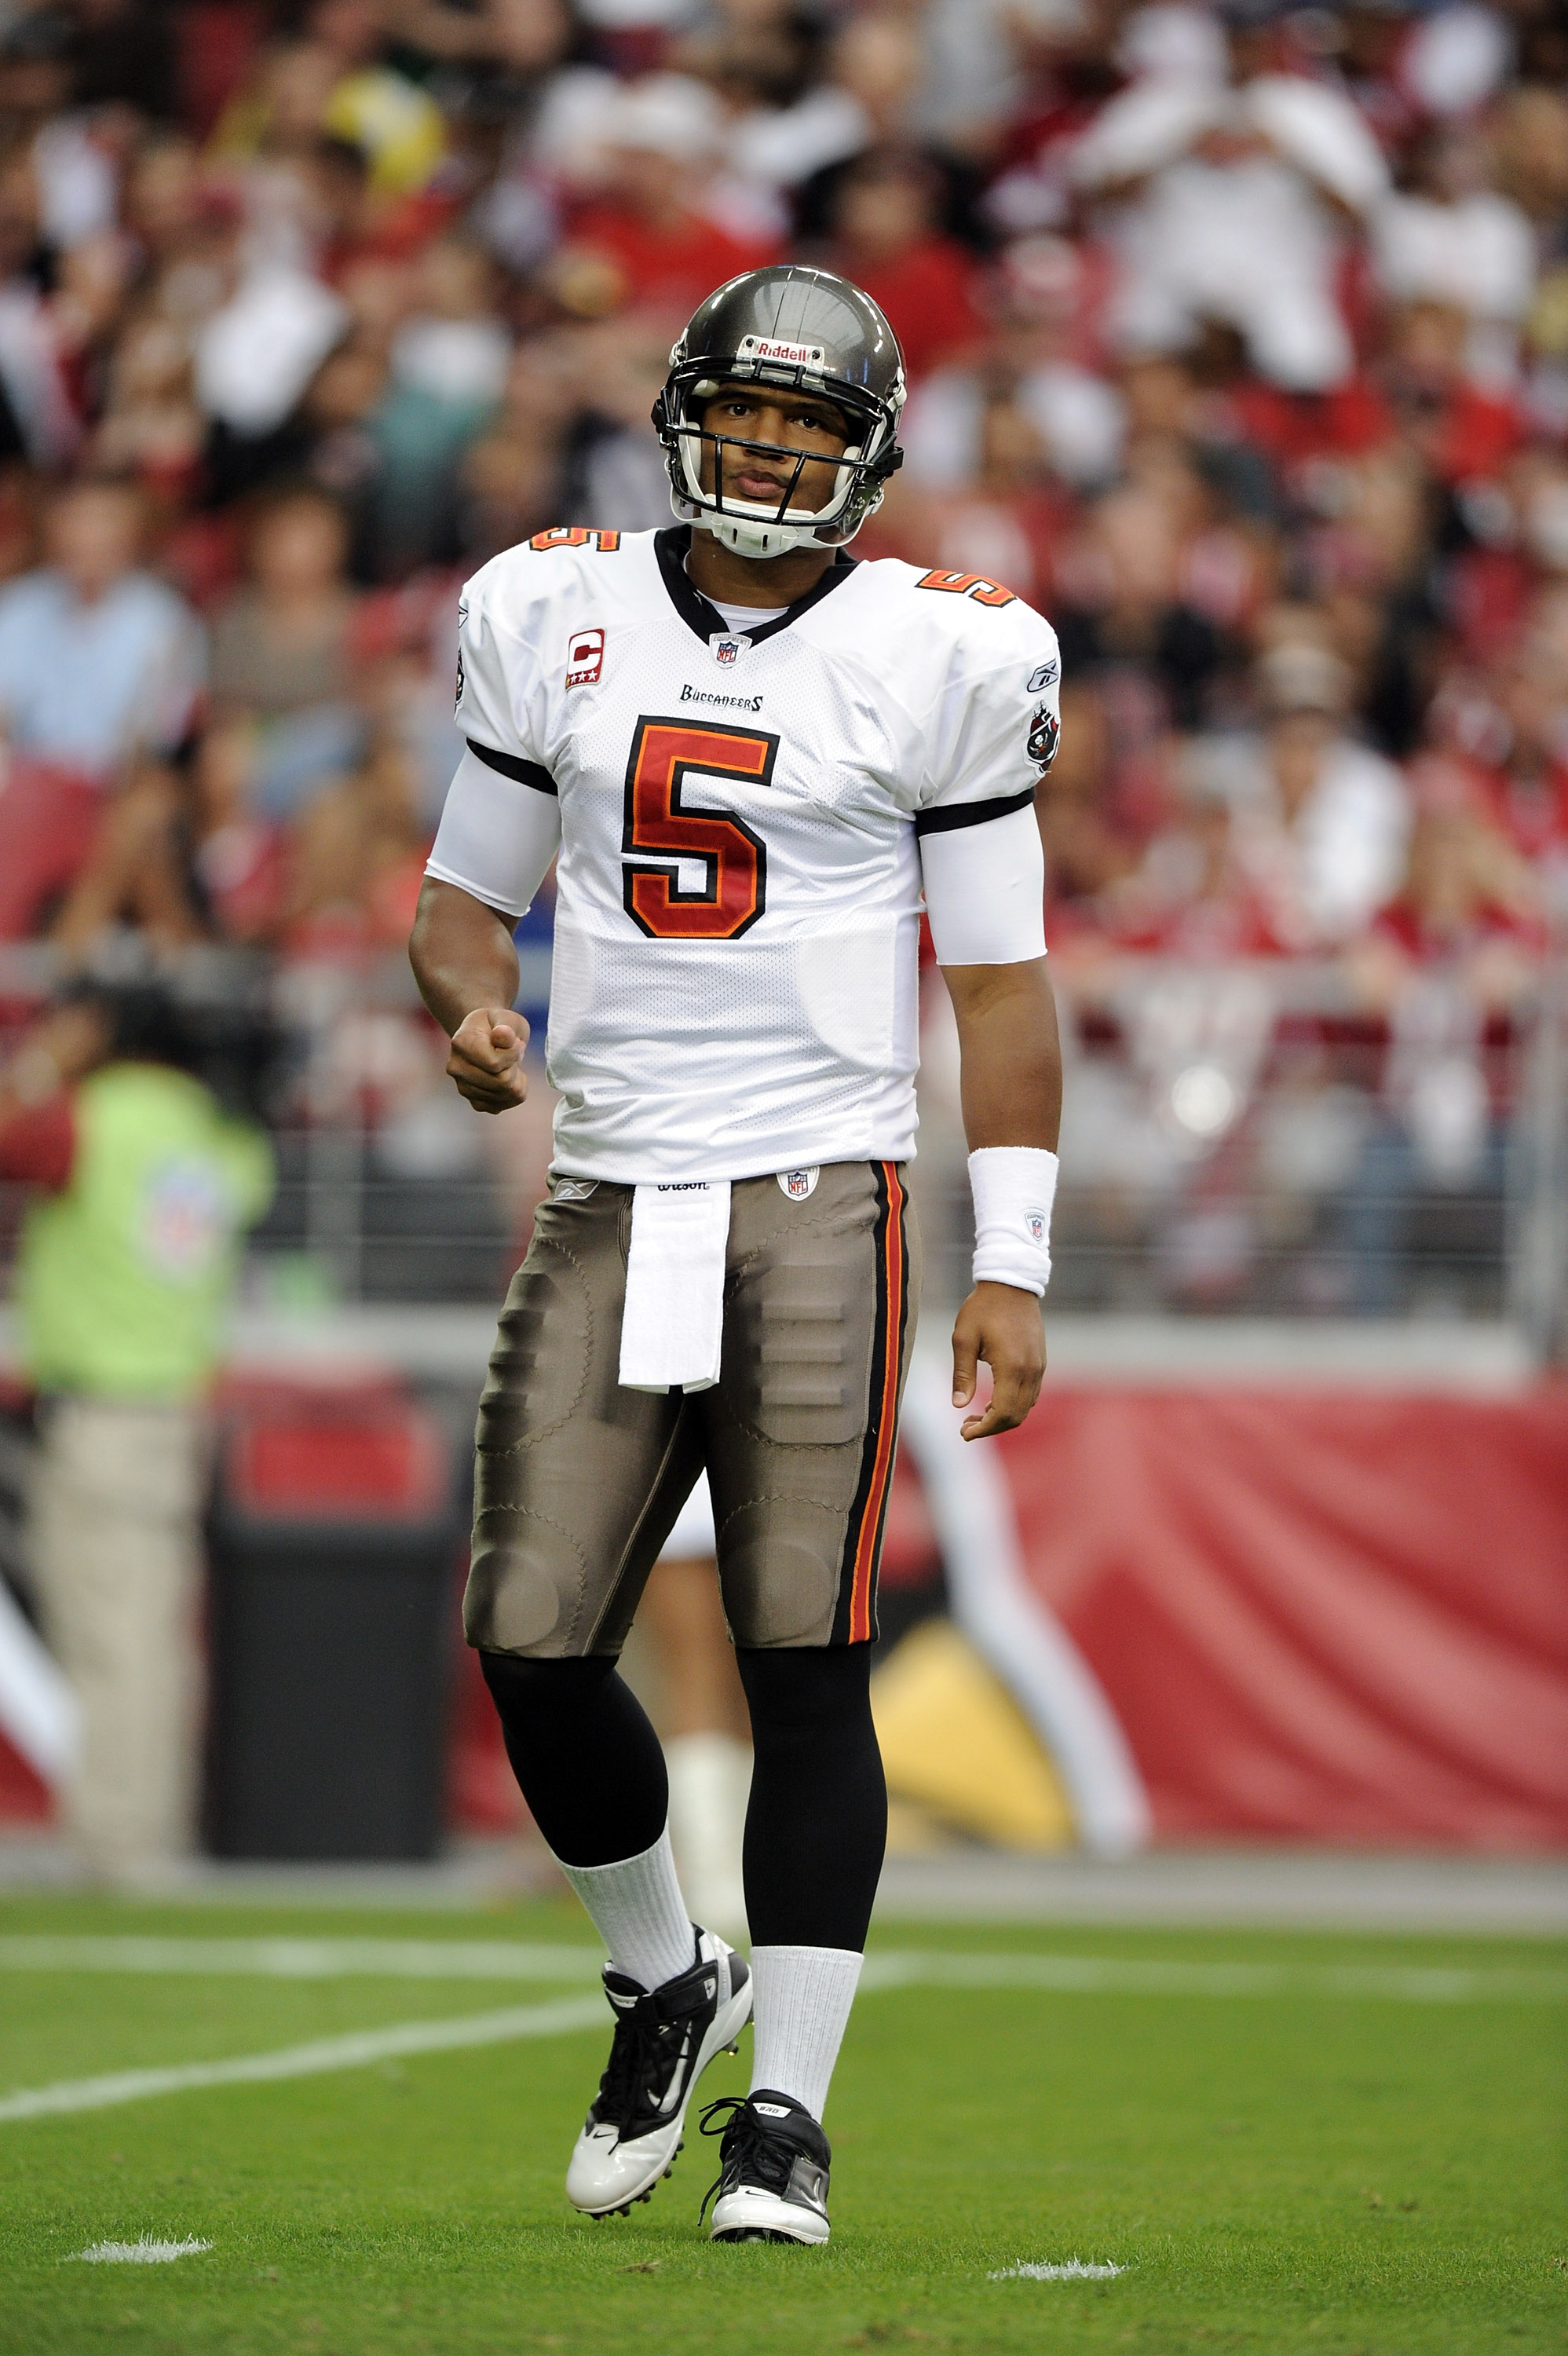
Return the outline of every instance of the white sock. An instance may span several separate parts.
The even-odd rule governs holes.
[[[607,1948],[612,1965],[650,1990],[688,1971],[696,1960],[696,1938],[677,1880],[667,1826],[656,1843],[639,1855],[600,1867],[576,1867],[559,1860],[560,1869],[589,1913]]]
[[[746,1922],[742,1868],[743,1826],[752,1770],[752,1751],[726,1734],[706,1730],[671,1739],[664,1744],[669,1788],[669,1829],[679,1878],[696,1922],[731,1937],[745,1935]]]
[[[752,2092],[770,2090],[791,2096],[819,2122],[864,1959],[859,1952],[799,1945],[754,1946],[751,1957],[754,1981],[754,2037]]]

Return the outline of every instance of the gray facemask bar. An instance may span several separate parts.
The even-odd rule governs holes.
[[[790,448],[737,435],[717,434],[683,417],[672,428],[682,445],[682,461],[689,496],[720,514],[742,521],[830,528],[843,519],[856,489],[855,468],[860,455],[860,446],[850,445],[836,455]],[[793,461],[790,478],[771,515],[763,501],[726,500],[724,484],[725,450]],[[805,466],[813,463],[830,465],[840,477],[829,504],[824,509],[790,511]],[[693,475],[700,484],[700,448],[705,441],[714,444],[715,479],[711,494],[692,487]],[[693,468],[687,445],[695,442],[698,466]]]

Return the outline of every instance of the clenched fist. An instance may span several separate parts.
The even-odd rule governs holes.
[[[446,1071],[468,1102],[481,1111],[496,1114],[522,1103],[528,1085],[521,1058],[530,1030],[525,1019],[508,1008],[481,1007],[468,1012],[453,1036]]]

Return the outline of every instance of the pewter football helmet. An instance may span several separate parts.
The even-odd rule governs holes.
[[[699,306],[671,354],[670,371],[651,413],[667,457],[675,511],[681,519],[700,524],[739,554],[765,559],[801,547],[834,548],[848,542],[881,500],[883,484],[903,461],[895,436],[906,391],[900,348],[886,317],[871,299],[843,278],[814,267],[786,263],[744,273],[720,288]],[[844,415],[850,441],[837,466],[832,497],[820,510],[795,509],[790,500],[811,454],[731,435],[705,434],[700,412],[722,384],[755,381],[827,398]],[[794,471],[776,505],[740,499],[725,490],[726,452],[752,451],[794,461]],[[715,445],[714,488],[701,488],[703,439]]]

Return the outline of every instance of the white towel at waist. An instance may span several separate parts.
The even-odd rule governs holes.
[[[677,1385],[689,1393],[715,1386],[720,1376],[725,1266],[731,1208],[731,1182],[642,1183],[635,1188],[619,1368],[621,1387],[662,1392]]]

